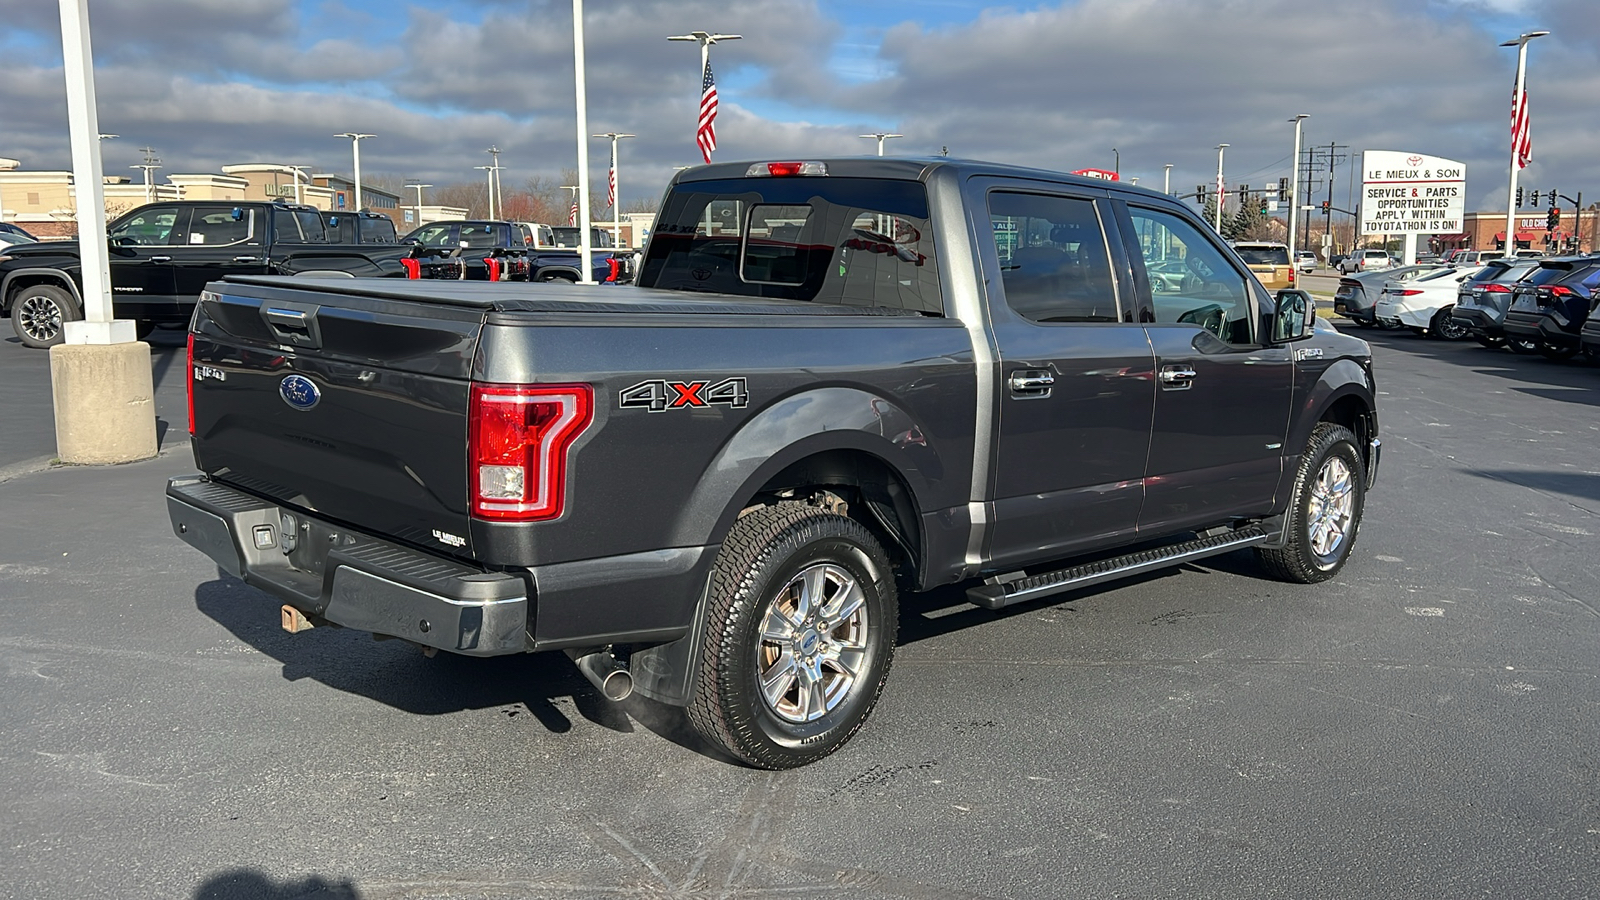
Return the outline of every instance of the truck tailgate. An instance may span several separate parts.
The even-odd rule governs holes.
[[[471,367],[485,311],[468,305],[343,295],[315,289],[328,284],[278,285],[221,283],[208,285],[193,320],[191,379],[193,444],[198,467],[216,479],[322,517],[448,553],[470,557],[466,449]]]

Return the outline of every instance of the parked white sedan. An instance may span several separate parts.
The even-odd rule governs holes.
[[[1470,335],[1465,324],[1451,316],[1460,284],[1480,270],[1481,265],[1458,268],[1443,268],[1428,272],[1407,281],[1390,281],[1385,284],[1374,308],[1375,321],[1394,327],[1404,327],[1445,340],[1460,340]]]

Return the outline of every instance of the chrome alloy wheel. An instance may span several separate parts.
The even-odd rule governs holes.
[[[1352,470],[1343,458],[1332,456],[1325,461],[1312,486],[1307,519],[1307,534],[1311,549],[1317,557],[1326,558],[1334,556],[1346,540],[1352,523],[1355,500]]]
[[[60,333],[63,323],[62,311],[59,306],[51,297],[40,294],[28,295],[20,300],[17,320],[21,328],[27,332],[28,336],[41,343],[47,343],[54,340]]]
[[[852,574],[836,565],[817,563],[800,571],[775,595],[761,621],[760,641],[755,653],[760,692],[769,709],[781,719],[793,724],[815,721],[840,705],[851,692],[866,662],[868,621],[863,591]]]

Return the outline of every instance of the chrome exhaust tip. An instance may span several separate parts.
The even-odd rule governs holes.
[[[609,649],[596,650],[566,650],[578,669],[609,701],[620,702],[630,696],[634,687],[633,676],[612,654]]]

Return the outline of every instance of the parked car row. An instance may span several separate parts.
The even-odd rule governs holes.
[[[466,280],[493,281],[574,282],[580,281],[579,229],[519,222],[472,220],[445,220],[421,226],[401,238],[401,242],[419,245],[430,258],[457,259],[463,263],[462,278]],[[615,252],[608,233],[594,228],[591,278],[600,283],[623,283],[631,281],[633,271],[631,251]]]
[[[1362,327],[1406,328],[1444,340],[1475,339],[1484,346],[1527,354],[1538,353],[1552,359],[1566,359],[1581,353],[1595,360],[1600,357],[1600,255],[1570,257],[1493,259],[1458,267],[1413,267],[1342,278],[1335,299],[1335,311]]]

